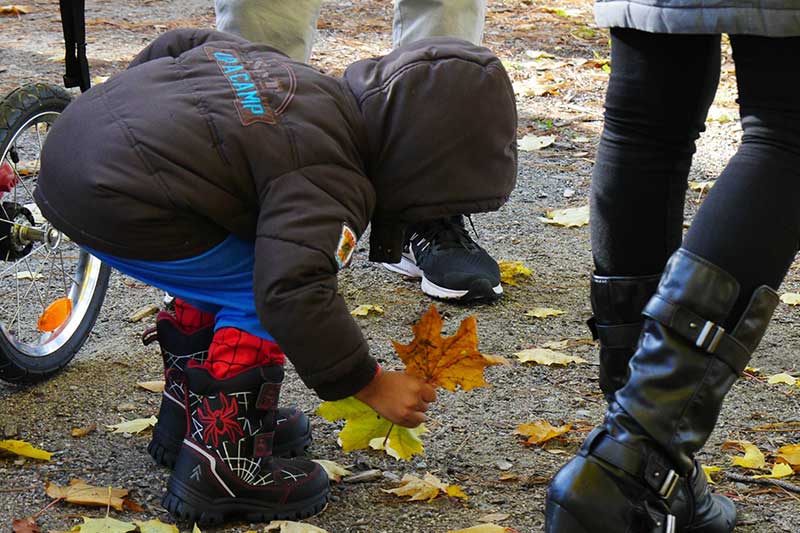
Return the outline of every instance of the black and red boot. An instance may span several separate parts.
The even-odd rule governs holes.
[[[177,518],[203,524],[218,524],[231,520],[258,522],[280,519],[301,519],[318,513],[325,508],[329,492],[328,476],[318,464],[303,458],[286,459],[275,457],[272,452],[277,424],[277,404],[284,373],[281,365],[263,365],[250,368],[223,379],[215,377],[207,364],[201,367],[191,363],[185,371],[189,395],[193,397],[189,411],[190,429],[185,437],[162,504]]]
[[[642,311],[658,287],[661,275],[639,276],[606,276],[592,275],[590,293],[593,315],[588,324],[595,340],[599,340],[600,350],[599,385],[609,405],[613,403],[615,393],[625,385],[629,377],[628,365],[636,349],[645,319]],[[692,518],[687,527],[689,531],[725,531],[727,525],[736,522],[736,508],[728,498],[711,492],[699,462],[695,460],[691,473],[683,478],[676,487],[674,499],[671,505],[672,514],[680,517],[691,513]]]
[[[679,532],[730,533],[735,526],[735,515],[717,507],[717,513],[703,506],[721,503],[714,499],[698,497],[693,491],[705,489],[700,483],[683,481],[698,476],[694,455],[705,443],[715,426],[723,400],[759,343],[779,300],[775,291],[764,285],[749,295],[749,304],[741,315],[731,316],[740,288],[738,282],[728,273],[704,259],[682,248],[670,258],[656,292],[642,311],[645,318],[637,349],[629,364],[630,375],[625,385],[617,391],[607,410],[604,423],[589,435],[576,456],[557,473],[547,490],[545,529],[547,533],[671,533]],[[686,501],[676,501],[682,487],[689,487]],[[735,323],[729,332],[719,325]]]
[[[155,427],[148,451],[157,464],[171,468],[174,464],[186,432],[187,418],[185,403],[184,369],[189,361],[205,362],[214,335],[213,316],[193,308],[179,299],[175,299],[175,315],[164,311],[158,314],[155,328],[145,332],[142,339],[146,346],[157,340],[160,346],[165,372],[165,387]],[[278,408],[278,419],[274,447],[275,456],[292,457],[304,455],[312,442],[311,422],[302,411],[292,407]]]

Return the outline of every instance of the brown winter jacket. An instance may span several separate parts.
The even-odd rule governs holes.
[[[123,258],[164,261],[192,257],[210,249],[231,234],[255,242],[254,289],[259,320],[287,354],[305,383],[325,399],[338,399],[356,393],[371,380],[377,368],[362,335],[337,290],[337,272],[347,261],[355,243],[344,238],[348,227],[358,239],[372,221],[370,258],[379,261],[399,261],[404,225],[427,218],[498,209],[514,187],[516,170],[516,114],[512,88],[500,61],[486,49],[447,37],[420,41],[381,58],[356,62],[340,80],[291,60],[276,50],[227,34],[203,30],[176,30],[162,35],[138,55],[127,70],[83,94],[65,110],[47,137],[35,197],[44,217],[78,243]]]

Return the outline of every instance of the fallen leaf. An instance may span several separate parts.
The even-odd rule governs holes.
[[[41,449],[36,448],[27,442],[22,440],[15,440],[0,440],[0,451],[6,451],[16,455],[20,456],[49,461],[51,457],[51,453]]]
[[[68,297],[64,297],[56,300],[49,305],[40,316],[37,323],[37,329],[44,332],[52,332],[62,325],[70,315],[72,308],[72,300]]]
[[[139,527],[140,533],[179,533],[179,529],[175,525],[162,523],[159,519],[153,519],[145,522],[137,521],[133,522]]]
[[[525,55],[534,60],[545,58],[554,58],[555,56],[549,52],[538,50],[526,50]]]
[[[543,136],[527,135],[518,141],[518,149],[524,151],[537,151],[552,145],[555,141],[556,137],[555,135]]]
[[[19,280],[27,280],[31,281],[38,280],[42,279],[44,276],[40,273],[28,271],[20,271],[16,274],[15,278]]]
[[[565,83],[562,81],[557,81],[551,72],[547,72],[540,75],[536,75],[523,81],[514,82],[512,86],[514,93],[520,96],[529,97],[556,96]]]
[[[18,5],[7,5],[3,6],[0,6],[0,15],[15,16],[19,16],[30,12],[28,6]]]
[[[547,224],[556,225],[566,227],[579,227],[588,225],[589,221],[589,205],[576,208],[569,208],[548,210],[545,217],[539,217],[539,220]]]
[[[127,522],[123,522],[107,516],[106,518],[96,519],[83,517],[84,523],[77,526],[72,530],[82,533],[127,533],[136,529],[136,525]]]
[[[395,452],[398,458],[408,460],[412,455],[424,453],[419,435],[426,431],[423,425],[411,429],[395,425],[380,416],[366,404],[353,397],[349,397],[342,400],[322,402],[316,413],[329,421],[345,419],[346,423],[339,434],[339,439],[345,453],[355,450],[368,448],[374,439],[386,440],[387,444],[386,453]]]
[[[138,322],[150,315],[158,313],[161,308],[157,305],[151,304],[139,308],[130,313],[126,318],[127,321],[133,323]]]
[[[410,497],[408,501],[419,501],[426,500],[430,502],[442,494],[449,494],[448,487],[454,487],[458,489],[456,492],[461,492],[459,487],[445,484],[435,476],[427,472],[423,479],[407,473],[400,482],[402,486],[392,489],[381,489],[383,492]]]
[[[29,517],[22,519],[14,519],[12,522],[12,533],[41,533],[41,529],[33,517]]]
[[[202,533],[202,532],[199,528],[196,523],[193,526],[192,533]]]
[[[710,484],[717,484],[713,480],[711,474],[721,471],[721,467],[715,466],[701,465],[703,471],[707,481]]]
[[[92,423],[87,426],[72,429],[71,434],[72,438],[82,438],[95,431],[97,427],[96,423]]]
[[[488,524],[483,524],[474,526],[464,529],[453,530],[449,530],[445,533],[501,533],[514,532],[515,530],[501,526],[496,524],[490,523]]]
[[[501,481],[513,481],[518,479],[520,475],[514,474],[502,474],[497,478]]]
[[[309,524],[289,521],[272,521],[265,527],[264,532],[274,531],[276,530],[280,533],[328,533],[327,531],[318,527]]]
[[[542,348],[546,348],[554,350],[562,350],[568,348],[570,343],[570,339],[564,339],[560,341],[549,341],[542,344]]]
[[[467,494],[463,492],[460,486],[454,485],[447,485],[446,492],[448,496],[466,500],[469,498]]]
[[[528,437],[524,444],[529,445],[538,445],[548,441],[565,433],[571,429],[572,424],[567,424],[557,427],[552,426],[549,422],[543,420],[524,424],[518,425],[515,433]]]
[[[492,522],[506,520],[511,516],[509,514],[501,513],[491,513],[478,518],[478,522]]]
[[[760,368],[756,368],[751,366],[746,366],[744,370],[744,372],[751,373],[749,374],[757,375],[761,372]]]
[[[435,306],[431,304],[430,308],[412,328],[414,339],[407,345],[403,345],[393,340],[392,342],[400,358],[406,365],[406,372],[421,378],[434,387],[440,386],[452,392],[458,387],[466,391],[476,387],[489,386],[483,377],[483,371],[488,366],[507,363],[504,358],[497,356],[488,356],[478,352],[477,324],[474,316],[469,316],[462,321],[455,335],[448,337],[441,337],[442,320]]]
[[[565,312],[561,310],[552,308],[537,307],[525,313],[525,316],[540,318],[544,318],[552,316],[558,316],[564,314]]]
[[[785,384],[793,386],[797,383],[797,379],[790,375],[786,373],[778,373],[767,377],[768,384]]]
[[[105,82],[109,79],[109,76],[99,76],[99,75],[91,78],[91,85],[97,85],[101,84]]]
[[[165,380],[156,380],[154,381],[138,382],[136,385],[141,388],[154,393],[160,393],[164,391],[165,387]]]
[[[771,473],[767,475],[757,475],[753,476],[753,479],[769,478],[774,479],[778,479],[789,476],[795,474],[791,466],[787,464],[783,463],[776,463],[773,467]]]
[[[152,416],[148,418],[140,418],[123,422],[118,424],[107,425],[108,430],[114,433],[138,433],[154,426],[157,422],[157,416]]]
[[[785,303],[793,306],[800,305],[800,294],[796,293],[785,293],[780,296],[780,300]]]
[[[347,476],[352,474],[352,472],[333,461],[327,460],[313,460],[317,463],[325,470],[330,480],[337,482],[341,482],[342,476]]]
[[[354,309],[351,313],[352,316],[356,316],[367,317],[370,313],[379,314],[383,314],[384,310],[382,306],[378,305],[365,304],[361,304]]]
[[[714,185],[716,181],[689,181],[688,184],[691,191],[703,193],[711,189]]]
[[[397,459],[408,459],[410,456],[408,451],[420,449],[418,453],[422,454],[422,445],[420,436],[427,431],[423,424],[415,428],[406,428],[409,432],[399,432],[394,437],[390,436],[388,439],[384,436],[371,439],[369,443],[370,448],[384,451],[389,455]]]
[[[777,452],[777,458],[793,467],[800,469],[800,445],[787,445],[779,448]]]
[[[762,469],[766,467],[765,457],[761,451],[754,445],[746,441],[740,441],[738,444],[744,449],[745,455],[743,456],[731,457],[733,465],[740,466],[744,468],[755,469]]]
[[[524,264],[520,261],[499,261],[498,264],[500,270],[501,280],[502,283],[510,285],[517,285],[521,278],[532,276],[533,271],[524,266]]]
[[[567,365],[570,363],[588,363],[585,359],[575,356],[571,356],[550,349],[542,348],[532,348],[515,353],[521,362],[526,363],[530,362],[542,365]]]
[[[128,494],[128,490],[106,487],[99,487],[88,485],[85,481],[77,479],[71,479],[68,486],[62,487],[51,482],[46,483],[46,494],[53,499],[57,499],[62,498],[68,502],[80,505],[108,507],[109,505],[119,511],[123,510],[125,496]]]

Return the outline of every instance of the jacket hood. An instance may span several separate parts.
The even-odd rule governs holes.
[[[372,218],[370,260],[399,262],[405,225],[410,223],[447,216],[496,210],[506,202],[515,184],[517,167],[516,129],[517,119],[513,89],[500,60],[487,49],[455,38],[429,38],[398,48],[387,56],[359,61],[346,68],[344,81],[355,97],[365,122],[368,135],[367,173],[377,192],[376,208]]]

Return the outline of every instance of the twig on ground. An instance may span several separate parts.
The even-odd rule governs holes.
[[[761,478],[754,479],[754,478],[734,473],[726,473],[726,478],[736,481],[747,483],[752,483],[764,485],[773,485],[781,488],[787,491],[798,493],[800,493],[800,486],[779,479]]]

